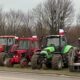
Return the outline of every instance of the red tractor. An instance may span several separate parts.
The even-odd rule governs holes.
[[[3,65],[3,61],[4,61],[7,55],[6,52],[7,54],[10,48],[14,43],[15,45],[18,39],[18,37],[17,36],[13,36],[9,35],[10,36],[0,36],[0,65]]]
[[[29,62],[31,61],[31,57],[32,57],[35,51],[39,50],[38,38],[36,37],[31,37],[29,38],[19,38],[18,41],[18,49],[14,51],[16,52],[13,53],[13,56],[8,58],[4,61],[4,65],[8,67],[11,67],[15,64],[20,64],[21,67],[27,67]]]

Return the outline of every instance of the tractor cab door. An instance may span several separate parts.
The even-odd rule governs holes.
[[[51,37],[48,37],[47,40],[47,45],[45,46],[48,46],[52,44],[53,44],[55,48],[55,52],[58,52],[59,50],[59,41],[60,43],[59,37],[53,37],[55,36]]]
[[[60,36],[60,46],[59,44],[60,48],[60,53],[62,50],[65,46],[67,42],[66,38],[64,36]]]
[[[29,58],[30,60],[35,51],[39,49],[39,46],[38,41],[30,41],[30,44],[28,52],[29,52]]]
[[[8,52],[12,45],[15,44],[15,39],[13,38],[7,38],[6,41],[5,51]]]

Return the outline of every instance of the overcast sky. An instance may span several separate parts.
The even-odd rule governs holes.
[[[12,9],[19,10],[17,9],[24,11],[30,10],[35,7],[40,3],[44,1],[45,0],[0,0],[0,4],[3,8],[5,11],[10,11],[8,10]]]
[[[80,11],[80,0],[72,0],[74,4],[75,9],[77,12]]]
[[[0,4],[3,8],[5,11],[10,11],[8,10],[13,9],[18,10],[19,9],[23,11],[31,10],[31,9],[36,7],[40,2],[44,2],[46,0],[0,0]],[[72,0],[74,4],[75,9],[78,11],[80,6],[80,0]]]

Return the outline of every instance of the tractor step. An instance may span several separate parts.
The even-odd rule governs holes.
[[[73,66],[73,71],[78,72],[80,72],[80,63],[74,63]]]
[[[74,63],[73,66],[80,66],[80,63]]]

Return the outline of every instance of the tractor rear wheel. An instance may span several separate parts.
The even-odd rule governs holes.
[[[59,54],[54,54],[52,60],[51,64],[52,62],[52,69],[54,69],[58,70],[62,69],[63,65],[62,56]]]
[[[6,58],[4,62],[4,66],[9,67],[13,67],[13,65],[10,61],[11,58]]]
[[[3,59],[2,54],[4,53],[0,53],[0,66],[4,65],[3,64]]]
[[[38,69],[36,68],[40,69],[41,68],[40,64],[38,64],[39,55],[35,54],[34,54],[31,59],[31,65],[32,69]]]
[[[7,53],[3,52],[2,52],[0,54],[0,66],[3,66],[4,65],[4,61],[7,57],[8,56]]]
[[[69,70],[70,72],[74,72],[75,71],[74,66],[75,60],[75,56],[78,49],[76,46],[75,48],[73,48],[71,53],[68,54],[68,58]]]
[[[22,60],[21,58],[20,65],[23,69],[24,68],[28,66],[28,62],[27,59],[23,58]]]
[[[48,69],[47,65],[43,63],[42,65],[42,69],[46,70],[47,69]]]

